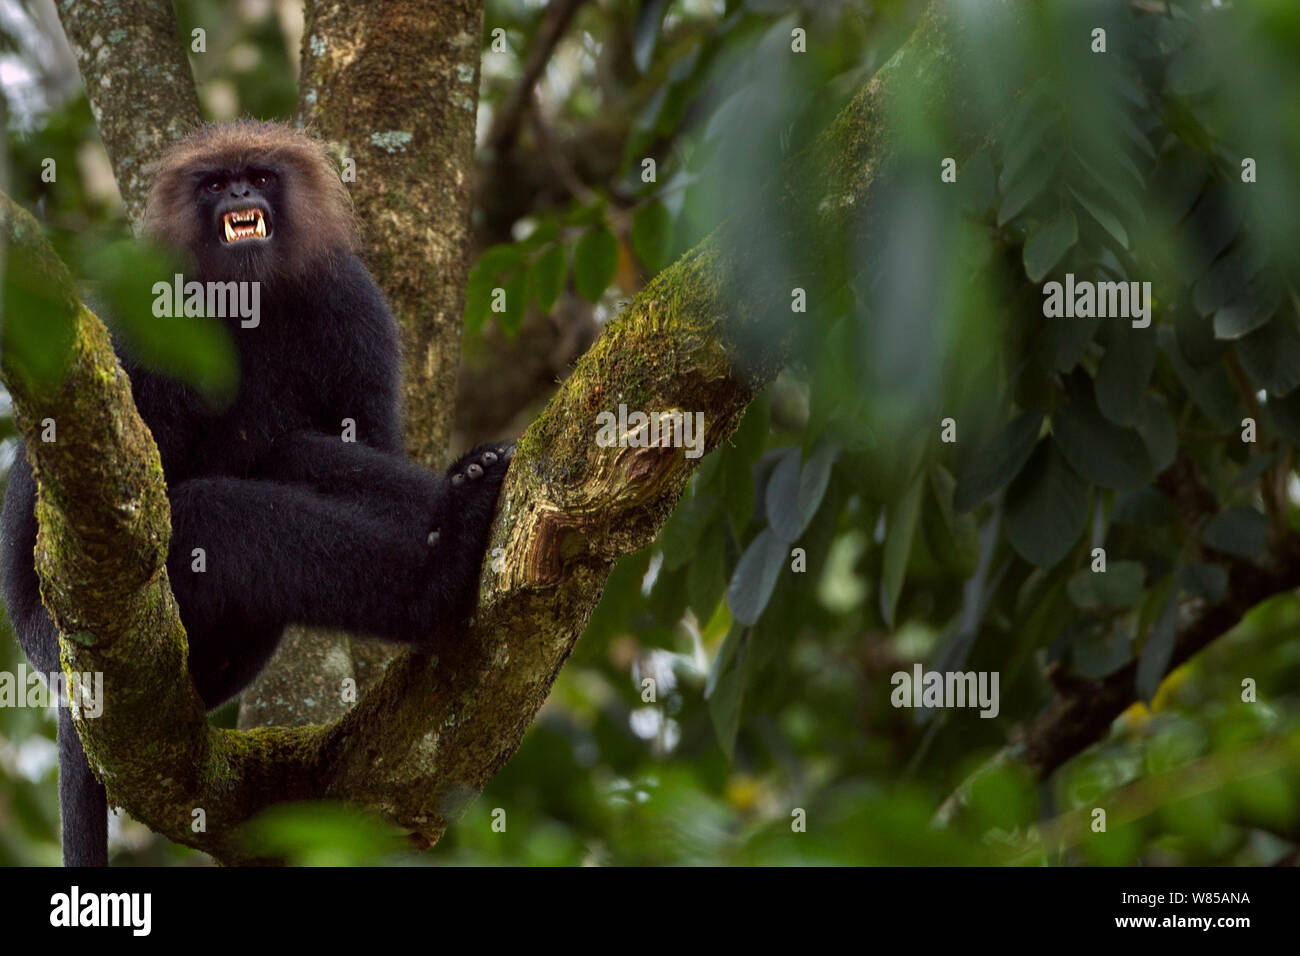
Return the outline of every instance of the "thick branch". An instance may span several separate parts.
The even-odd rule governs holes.
[[[307,4],[300,85],[300,111],[304,121],[356,163],[356,181],[348,184],[358,210],[367,264],[379,282],[402,327],[405,360],[404,389],[408,453],[432,468],[446,464],[454,412],[465,281],[468,271],[470,210],[483,0],[400,0],[378,6],[313,0]]]
[[[60,18],[79,65],[93,114],[114,170],[116,180],[132,223],[138,229],[151,183],[145,171],[180,135],[200,124],[202,116],[184,45],[179,42],[171,4],[165,0],[120,0],[114,3],[60,3]]]

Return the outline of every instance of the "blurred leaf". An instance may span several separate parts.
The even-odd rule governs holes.
[[[1154,472],[1145,444],[1137,431],[1119,426],[1104,419],[1088,396],[1079,396],[1073,401],[1058,407],[1053,414],[1053,438],[1074,470],[1101,486],[1121,490],[1136,488],[1150,481]]]
[[[75,316],[70,309],[70,303],[60,298],[53,284],[46,280],[36,258],[21,245],[12,245],[7,248],[8,262],[0,262],[3,277],[2,348],[8,364],[39,385],[53,384],[61,379],[73,344]]]
[[[596,302],[601,298],[615,274],[618,256],[618,242],[607,228],[596,228],[584,234],[577,243],[574,258],[574,271],[575,287],[581,296],[591,302]]]
[[[1300,333],[1290,315],[1279,314],[1261,328],[1237,340],[1235,348],[1243,370],[1254,385],[1267,390],[1270,395],[1285,396],[1300,386]]]
[[[1148,394],[1143,396],[1141,407],[1141,415],[1136,427],[1145,444],[1151,463],[1153,473],[1158,474],[1172,463],[1177,453],[1177,429],[1172,415],[1162,399],[1154,395]]]
[[[1053,170],[1053,164],[1041,163],[1032,167],[1029,172],[1006,193],[1000,206],[997,217],[997,225],[1001,227],[1024,211],[1030,204],[1044,192]]]
[[[672,249],[674,230],[674,224],[667,208],[661,202],[652,202],[638,208],[634,214],[631,232],[631,241],[637,256],[649,272],[657,273],[667,265]]]
[[[738,624],[748,627],[756,622],[767,605],[778,578],[786,563],[788,546],[777,538],[769,528],[765,528],[752,540],[737,564],[728,589],[728,601],[734,618]]]
[[[915,478],[900,500],[888,510],[886,517],[886,535],[880,590],[880,607],[885,626],[891,629],[895,627],[894,615],[905,578],[908,560],[919,515],[926,480],[923,474]]]
[[[1132,642],[1125,625],[1121,621],[1108,626],[1105,622],[1092,621],[1077,626],[1070,648],[1072,669],[1078,676],[1091,680],[1099,680],[1117,671],[1132,659]]]
[[[1052,567],[1069,552],[1082,533],[1087,521],[1088,501],[1087,486],[1070,468],[1052,440],[1040,441],[1025,467],[1012,482],[1007,494],[1005,524],[1007,536],[1014,549],[1026,560],[1040,567]]]
[[[543,312],[550,312],[563,289],[567,270],[566,250],[563,244],[556,243],[536,259],[529,271],[529,291],[532,298]]]
[[[648,71],[659,36],[665,11],[668,5],[668,0],[642,0],[637,12],[633,35],[633,59],[638,71],[643,74]]]
[[[1100,412],[1111,421],[1123,426],[1136,426],[1141,415],[1143,400],[1157,357],[1157,340],[1153,328],[1136,329],[1126,322],[1109,322],[1105,328],[1106,352],[1099,366],[1095,380],[1096,400]]]
[[[664,555],[664,568],[674,570],[685,565],[693,558],[701,537],[720,507],[720,500],[716,495],[701,491],[697,488],[695,494],[683,497],[664,526],[658,540]]]
[[[1147,637],[1138,662],[1136,684],[1139,698],[1149,703],[1155,695],[1168,667],[1177,635],[1177,588],[1171,591],[1165,607]]]
[[[171,302],[175,275],[184,271],[173,256],[142,243],[125,240],[85,248],[80,264],[90,278],[96,281],[114,326],[120,330],[133,356],[149,367],[191,385],[219,403],[233,399],[238,383],[239,365],[231,335],[222,319],[215,316],[186,316],[156,317],[153,312],[156,282],[168,285],[167,301]]]
[[[1099,201],[1086,195],[1071,185],[1070,191],[1073,196],[1122,248],[1128,249],[1128,234],[1124,227],[1117,217]]]
[[[309,866],[348,866],[373,865],[384,861],[384,857],[400,853],[410,847],[406,837],[398,828],[375,815],[347,805],[323,802],[282,804],[264,812],[245,826],[243,832],[250,845],[263,857],[285,859],[290,865]]]
[[[1214,563],[1193,561],[1183,565],[1178,569],[1177,583],[1179,587],[1205,599],[1212,604],[1220,603],[1227,595],[1228,583],[1228,571],[1222,566]]]
[[[727,586],[726,562],[727,529],[722,521],[711,526],[709,532],[701,537],[698,551],[687,570],[687,592],[689,605],[701,623],[710,619]]]
[[[822,445],[813,454],[806,463],[802,463],[800,447],[792,447],[782,456],[767,484],[766,497],[766,513],[773,532],[781,540],[789,544],[797,540],[817,512],[829,481],[831,468],[838,453],[834,446]]]
[[[1184,356],[1171,328],[1163,325],[1158,331],[1161,347],[1173,366],[1183,384],[1195,402],[1220,430],[1233,431],[1240,427],[1241,418],[1234,391],[1221,362],[1199,370],[1192,367]]]
[[[1262,555],[1267,546],[1270,530],[1268,519],[1255,508],[1247,506],[1234,506],[1219,512],[1206,524],[1203,534],[1204,543],[1213,549],[1247,559],[1255,559]]]
[[[1073,211],[1066,207],[1054,220],[1043,225],[1032,235],[1023,248],[1023,261],[1026,273],[1031,282],[1038,283],[1044,278],[1078,240],[1078,227]]]
[[[963,578],[972,576],[977,568],[979,556],[979,535],[977,523],[973,514],[957,514],[954,509],[953,500],[956,482],[949,472],[941,466],[933,464],[929,470],[930,506],[922,506],[921,528],[927,545],[937,560],[948,570]]]
[[[986,446],[960,458],[954,504],[958,511],[966,511],[1007,484],[1023,467],[1033,450],[1039,435],[1044,415],[1041,410],[1030,410],[1016,417]]]
[[[1123,560],[1110,562],[1106,570],[1102,572],[1095,572],[1088,568],[1081,569],[1071,576],[1068,583],[1068,592],[1074,604],[1083,610],[1095,610],[1129,608],[1136,604],[1142,593],[1145,570],[1140,562]]]

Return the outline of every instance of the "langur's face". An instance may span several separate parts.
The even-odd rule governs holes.
[[[355,243],[350,198],[323,146],[299,129],[276,123],[244,120],[201,127],[171,146],[150,170],[155,179],[145,213],[145,232],[154,240],[193,259],[197,279],[204,281],[293,281],[315,286],[315,277],[335,267],[338,256],[351,253]]]
[[[285,185],[279,172],[269,166],[250,165],[237,168],[203,170],[196,176],[195,201],[198,210],[200,249],[196,250],[208,273],[225,277],[253,279],[270,273],[276,258],[276,245],[286,239],[283,218]]]

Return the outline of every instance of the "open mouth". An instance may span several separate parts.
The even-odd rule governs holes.
[[[222,218],[226,243],[232,243],[249,238],[265,238],[268,234],[265,216],[260,209],[251,208],[244,210],[238,210],[225,213]]]

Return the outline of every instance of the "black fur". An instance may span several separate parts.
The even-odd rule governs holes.
[[[501,444],[479,446],[440,477],[412,464],[401,453],[398,338],[395,320],[366,270],[348,250],[341,250],[298,275],[262,269],[261,317],[254,329],[229,319],[242,370],[237,398],[225,411],[213,411],[193,390],[137,366],[123,347],[117,350],[131,379],[134,401],[159,446],[173,515],[168,572],[188,635],[190,672],[206,705],[213,707],[245,688],[273,652],[284,628],[293,623],[337,628],[418,645],[472,613],[491,519],[513,447]],[[13,625],[29,660],[43,672],[58,671],[58,635],[40,600],[33,555],[36,537],[35,488],[25,451],[20,449],[11,472],[3,511],[3,587]],[[91,773],[66,709],[60,711],[59,734],[64,857],[66,865],[106,864],[106,794]],[[273,265],[276,243],[291,233],[287,228],[258,246]],[[206,571],[191,571],[195,547],[205,550]],[[343,441],[344,419],[355,420],[355,443]],[[283,207],[272,195],[269,210],[284,228]]]

